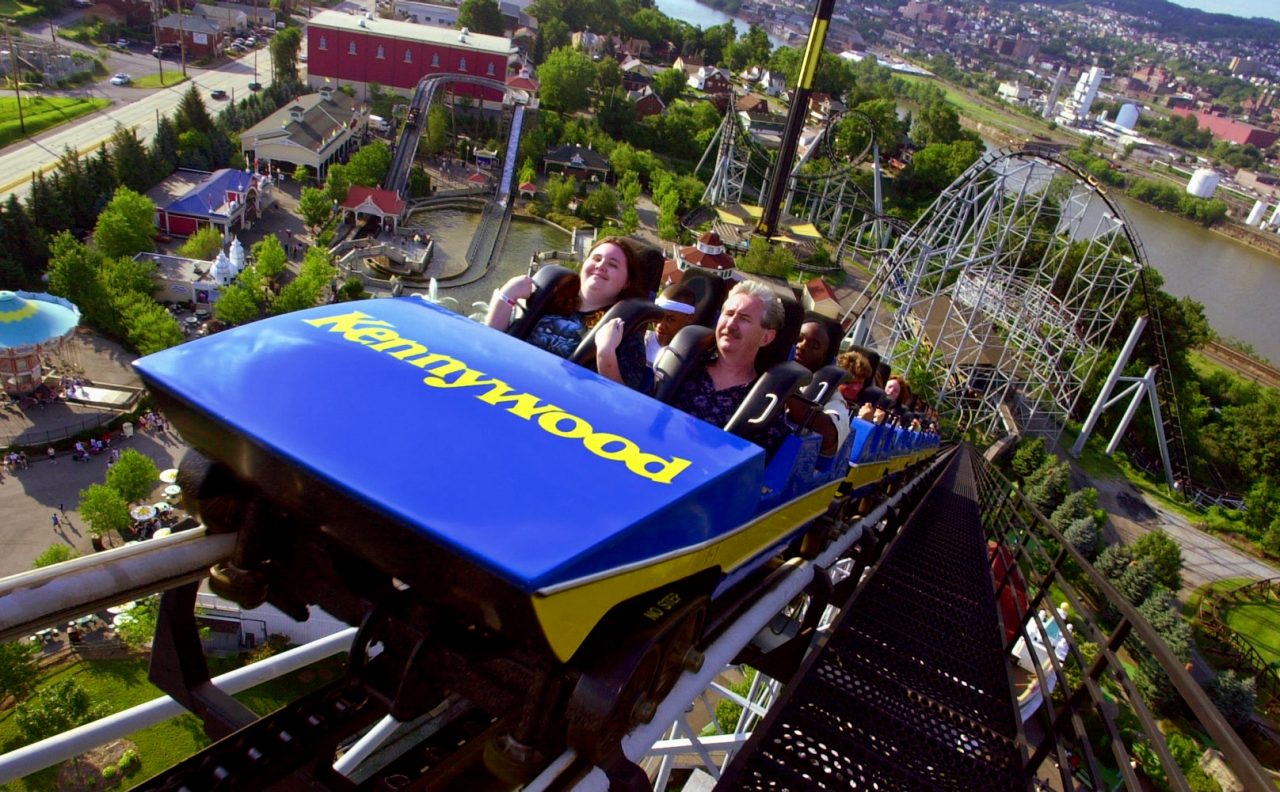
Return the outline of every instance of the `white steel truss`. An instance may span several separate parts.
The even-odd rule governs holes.
[[[1141,248],[1122,216],[1088,174],[1040,150],[988,152],[947,188],[883,261],[857,304],[862,326],[881,330],[871,341],[896,368],[929,383],[937,411],[957,429],[999,434],[1002,423],[1001,409],[1012,410],[1024,432],[1043,435],[1056,443],[1064,418],[1073,411],[1144,265]]]

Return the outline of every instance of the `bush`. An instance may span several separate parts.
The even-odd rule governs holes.
[[[1156,587],[1138,609],[1141,614],[1161,636],[1172,651],[1184,662],[1190,661],[1193,636],[1189,622],[1182,617],[1181,608],[1172,592],[1162,587]]]
[[[1046,455],[1045,441],[1038,437],[1033,439],[1021,441],[1015,451],[1011,465],[1012,471],[1017,480],[1023,481],[1035,471],[1044,463]]]
[[[1099,539],[1097,525],[1092,517],[1085,517],[1074,521],[1063,531],[1064,539],[1082,555],[1089,560],[1093,560]]]
[[[102,768],[101,773],[103,780],[109,782],[116,778],[121,773],[117,766],[113,765],[108,765]]]
[[[266,643],[259,645],[247,653],[249,663],[255,663],[273,656],[289,649],[295,646],[287,635],[279,634],[272,634],[268,638]]]

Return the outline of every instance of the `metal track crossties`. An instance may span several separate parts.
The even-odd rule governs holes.
[[[808,660],[722,780],[723,788],[739,790],[767,789],[990,790],[1025,789],[1016,721],[982,525],[969,459],[959,453],[903,530],[877,571],[854,594],[827,645]]]
[[[989,152],[946,189],[892,251],[858,305],[866,307],[875,347],[899,369],[930,385],[939,414],[959,427],[1003,435],[1001,407],[1012,408],[1024,431],[1056,439],[1096,365],[1145,264],[1142,248],[1119,209],[1089,175],[1072,163],[1040,150]]]

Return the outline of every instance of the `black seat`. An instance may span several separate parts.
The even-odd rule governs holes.
[[[829,341],[829,350],[827,359],[823,362],[825,366],[833,364],[840,350],[840,344],[845,332],[839,321],[835,319],[813,311],[807,311],[804,315],[803,323],[815,322],[824,327]]]
[[[801,387],[811,380],[812,374],[803,366],[793,361],[785,361],[770,369],[758,378],[746,397],[724,427],[725,430],[752,442],[758,442],[776,418],[785,411],[787,401]]]
[[[705,360],[708,354],[715,346],[714,329],[696,325],[688,325],[676,333],[670,344],[660,351],[653,365],[655,381],[653,397],[664,403],[670,403],[688,378]]]
[[[596,330],[604,324],[616,318],[621,318],[624,323],[624,337],[644,331],[649,324],[662,318],[665,314],[664,310],[648,300],[636,299],[628,299],[616,304],[587,332],[578,346],[568,360],[595,371],[596,346],[595,341]]]
[[[526,301],[524,310],[520,317],[510,324],[507,334],[526,341],[536,324],[547,312],[555,297],[567,290],[577,288],[577,273],[558,265],[544,265],[533,276],[536,288],[534,292]]]
[[[665,263],[665,257],[660,248],[645,244],[637,263],[637,276],[643,289],[642,294],[651,299],[655,298],[661,287],[661,281]]]
[[[769,371],[779,364],[790,359],[804,319],[804,310],[802,305],[793,298],[778,295],[784,308],[784,319],[773,340],[767,345],[759,350],[756,357],[756,369],[758,373]]]
[[[852,378],[849,372],[837,365],[827,365],[815,372],[810,382],[801,392],[802,396],[820,406],[824,405],[828,400],[838,392],[838,387]]]
[[[694,292],[696,300],[691,324],[707,327],[714,327],[719,315],[720,309],[729,291],[730,283],[724,279],[711,277],[700,273],[686,273],[680,283],[687,286]]]

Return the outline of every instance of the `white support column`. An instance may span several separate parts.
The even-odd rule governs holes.
[[[1108,400],[1127,364],[1148,321],[1147,317],[1141,315],[1125,343],[1094,404],[1078,437],[1069,452],[1074,457],[1079,458],[1088,439],[1095,427],[1098,420],[1108,404]]]

